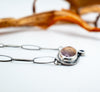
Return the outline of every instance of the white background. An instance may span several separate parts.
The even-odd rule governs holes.
[[[78,50],[80,49],[84,49],[86,53],[84,57],[81,57],[78,64],[74,66],[69,67],[67,66],[56,66],[52,64],[43,65],[39,65],[30,63],[19,62],[21,63],[16,62],[10,63],[0,63],[0,92],[100,92],[100,33],[91,33],[76,25],[66,24],[62,25],[57,25],[53,26],[46,30],[40,30],[42,29],[32,27],[28,28],[27,27],[21,28],[12,28],[0,29],[0,43],[9,44],[21,45],[22,44],[29,44],[38,45],[44,47],[53,47],[66,46],[70,45],[74,47]],[[25,16],[32,14],[32,6],[33,0],[0,0],[0,18],[9,17],[19,18]],[[0,55],[7,55],[11,56],[15,58],[20,58],[31,59],[38,56],[55,56],[56,58],[57,52],[55,51],[41,51],[41,52],[21,50],[22,49],[4,48],[0,48]],[[37,12],[40,12],[50,10],[59,10],[63,8],[67,8],[70,6],[62,0],[38,0],[37,5]],[[97,14],[91,14],[87,16],[83,16],[83,18],[90,20],[94,20]]]

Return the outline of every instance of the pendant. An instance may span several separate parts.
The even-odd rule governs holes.
[[[71,66],[77,64],[78,60],[79,57],[84,55],[85,54],[84,50],[80,50],[78,51],[74,48],[70,46],[65,47],[60,49],[59,50],[57,57],[57,61],[58,59],[57,63],[63,65]]]

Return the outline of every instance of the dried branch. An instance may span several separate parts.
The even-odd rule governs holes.
[[[42,13],[36,14],[26,17],[18,19],[11,18],[1,19],[0,20],[0,28],[11,27],[26,26],[37,26],[42,28],[45,29],[60,21],[60,22],[64,21],[67,22],[71,22],[79,25],[83,28],[90,32],[100,32],[100,29],[95,27],[92,27],[83,20],[80,18],[80,16],[72,12],[73,11],[65,10],[64,9],[60,11],[51,11]]]
[[[100,12],[100,0],[64,0],[67,1],[70,3],[70,10],[74,11],[76,13],[81,15],[84,14],[91,12]]]

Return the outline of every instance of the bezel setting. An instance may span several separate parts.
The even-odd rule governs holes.
[[[57,56],[58,60],[59,63],[61,63],[62,65],[68,65],[68,66],[71,66],[77,64],[77,60],[78,60],[79,56],[83,55],[84,52],[84,50],[83,51],[79,50],[78,52],[76,49],[70,46],[67,46],[68,47],[60,48]],[[75,54],[73,56],[70,56],[70,55],[69,56],[66,56],[62,54],[62,50],[65,48],[67,52],[67,48],[69,52],[72,52],[73,53],[73,51],[74,51]],[[72,49],[70,49],[71,51],[69,51],[69,49],[68,48],[70,47]],[[74,50],[72,51],[72,50]],[[68,54],[68,53],[67,54]]]

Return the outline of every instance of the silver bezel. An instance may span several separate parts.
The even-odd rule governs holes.
[[[76,49],[74,48],[76,50],[76,54],[75,55],[70,57],[65,57],[67,56],[62,55],[61,50],[64,48],[60,48],[59,51],[58,55],[57,56],[58,59],[61,64],[68,65],[72,65],[76,62],[75,61],[78,57],[78,53]],[[73,47],[72,46],[72,48],[73,48]]]

